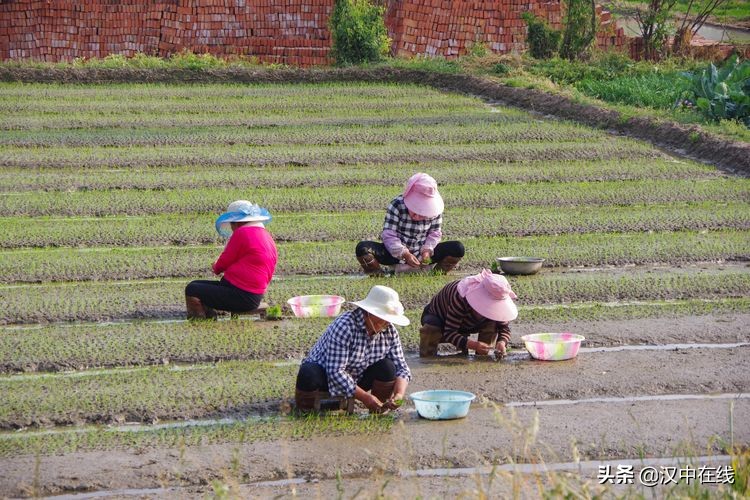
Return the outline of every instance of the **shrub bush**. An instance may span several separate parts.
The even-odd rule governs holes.
[[[491,69],[491,73],[501,76],[505,75],[510,74],[511,70],[511,68],[506,64],[501,62],[493,65]]]
[[[553,29],[542,19],[536,17],[530,12],[523,12],[522,17],[528,26],[527,43],[531,54],[534,58],[541,59],[548,59],[554,56],[557,52],[560,43],[561,35],[559,31]]]
[[[380,61],[388,55],[390,48],[390,42],[383,18],[384,8],[371,4],[369,0],[336,0],[329,22],[329,26],[332,36],[332,54],[338,64],[345,65]]]

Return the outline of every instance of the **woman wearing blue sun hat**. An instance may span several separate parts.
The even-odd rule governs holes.
[[[224,238],[229,238],[224,250],[212,267],[214,274],[223,274],[222,280],[195,280],[188,284],[185,290],[187,315],[188,319],[216,318],[216,310],[235,312],[250,311],[258,307],[274,273],[278,258],[275,243],[265,226],[271,219],[270,213],[264,208],[245,200],[236,200],[229,205],[227,211],[217,218],[215,225],[217,232]]]

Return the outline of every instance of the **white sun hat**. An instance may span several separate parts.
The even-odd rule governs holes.
[[[370,291],[364,300],[352,303],[379,318],[399,326],[406,326],[410,324],[410,320],[404,315],[404,308],[399,299],[398,293],[391,288],[380,285],[375,285]]]
[[[231,235],[231,228],[230,224],[233,222],[260,222],[265,223],[269,222],[272,218],[268,210],[246,200],[237,200],[229,204],[227,211],[219,216],[216,221],[215,226],[217,231],[222,237],[227,238]]]

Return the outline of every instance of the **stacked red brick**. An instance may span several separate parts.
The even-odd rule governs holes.
[[[520,16],[527,10],[544,19],[556,30],[562,27],[562,7],[560,1],[496,0],[489,1],[473,0],[403,0],[391,2],[386,15],[386,24],[393,39],[394,53],[401,55],[414,55],[418,54],[441,55],[450,59],[466,54],[474,44],[480,42],[494,53],[523,52],[526,48],[526,24]],[[626,43],[623,29],[616,29],[610,20],[610,13],[599,9],[603,31],[596,37],[600,48],[621,47]]]
[[[5,0],[0,0],[0,59],[31,59],[49,61],[63,61],[75,58],[105,57],[110,54],[132,55],[142,53],[166,56],[185,50],[222,56],[235,55],[254,56],[260,61],[306,66],[330,63],[331,38],[327,25],[334,0]],[[473,44],[480,42],[494,52],[503,53],[525,50],[526,27],[520,16],[526,9],[545,19],[555,28],[561,28],[562,16],[560,0],[539,1],[533,0],[389,0],[385,23],[393,40],[394,53],[405,55],[440,55],[451,58],[467,53]],[[623,47],[625,38],[622,29],[615,29],[607,12],[600,12],[602,29],[597,38],[600,47]]]
[[[611,48],[623,49],[628,47],[628,39],[625,34],[623,28],[617,28],[615,21],[613,20],[610,12],[605,10],[600,5],[596,5],[596,12],[601,27],[597,33],[596,38],[598,48],[604,50]]]
[[[560,1],[534,2],[518,0],[477,1],[473,0],[420,0],[392,1],[386,15],[386,21],[396,54],[403,55],[425,54],[430,55],[441,55],[447,58],[454,58],[467,53],[473,44],[480,42],[494,52],[501,53],[525,50],[526,26],[520,14],[531,7],[534,13],[546,19],[554,27],[561,27]]]
[[[241,55],[257,57],[259,61],[305,66],[329,63],[331,40],[327,24],[334,0],[285,0],[281,2],[270,0],[85,0],[0,0],[0,59],[31,59],[49,61],[64,61],[79,57],[104,57],[110,54],[132,55],[138,53],[167,56],[183,50],[220,55]]]

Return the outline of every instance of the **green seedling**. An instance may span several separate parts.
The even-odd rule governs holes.
[[[273,320],[282,320],[282,308],[279,304],[268,307],[266,311],[266,319]]]

